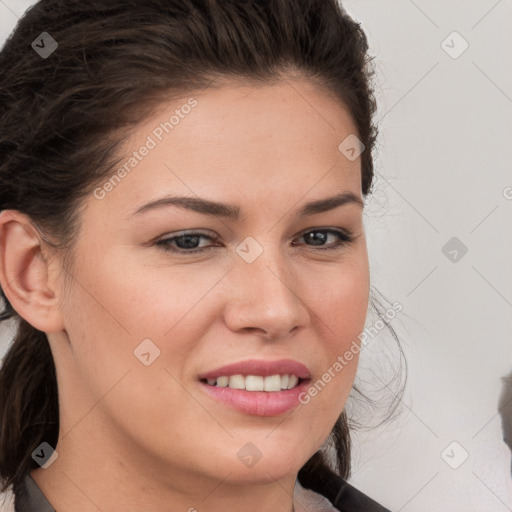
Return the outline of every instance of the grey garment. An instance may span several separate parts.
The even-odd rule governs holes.
[[[15,512],[57,512],[50,504],[30,474],[27,474],[22,483],[15,491]]]

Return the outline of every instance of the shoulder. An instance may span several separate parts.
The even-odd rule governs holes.
[[[13,486],[9,486],[5,492],[0,492],[0,510],[3,512],[15,512],[14,503],[14,493],[12,487]]]
[[[391,512],[390,510],[381,505],[371,498],[344,480],[333,473],[323,475],[314,481],[308,482],[301,482],[302,486],[311,490],[327,498],[332,505],[337,509],[344,512]]]

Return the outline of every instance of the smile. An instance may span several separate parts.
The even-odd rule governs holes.
[[[302,363],[288,359],[275,361],[261,360],[246,360],[224,366],[198,376],[201,389],[215,402],[240,413],[257,416],[278,416],[288,412],[300,405],[299,396],[308,389],[311,378],[309,369]]]
[[[293,389],[299,384],[300,378],[293,374],[277,374],[269,376],[235,374],[231,376],[221,376],[217,378],[206,379],[207,385],[223,388],[228,387],[234,389],[252,391],[278,392],[284,390]]]

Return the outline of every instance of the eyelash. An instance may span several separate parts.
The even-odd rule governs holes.
[[[200,232],[186,232],[184,234],[163,239],[156,242],[155,245],[164,251],[180,254],[191,254],[204,252],[214,248],[212,246],[187,250],[173,248],[170,244],[173,240],[191,237],[206,238],[218,243],[218,239],[215,238]],[[311,233],[319,233],[330,234],[338,236],[339,240],[333,244],[327,247],[316,247],[316,250],[326,251],[339,249],[353,242],[354,240],[353,235],[349,230],[321,229],[313,229],[302,234],[300,238],[301,238]],[[314,248],[316,246],[310,246]]]

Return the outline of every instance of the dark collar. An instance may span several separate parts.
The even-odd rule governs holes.
[[[332,473],[324,473],[312,482],[303,482],[299,476],[299,481],[304,488],[308,488],[324,496],[338,509],[345,512],[390,512],[390,510],[384,507],[372,499],[338,476]]]

